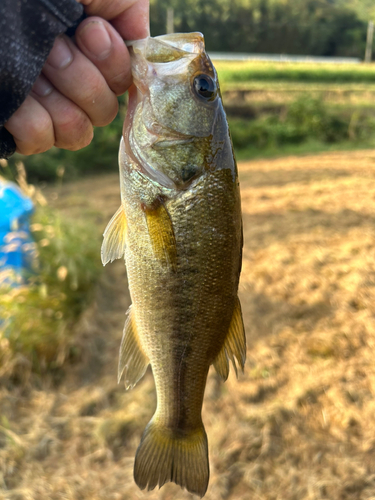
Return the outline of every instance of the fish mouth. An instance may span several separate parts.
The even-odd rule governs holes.
[[[205,46],[203,33],[197,32],[191,33],[177,33],[162,35],[155,37],[150,37],[140,40],[126,41],[127,47],[132,49],[135,53],[141,53],[144,58],[150,62],[171,62],[185,57],[189,55],[197,56],[196,55],[205,53]]]
[[[137,87],[144,93],[148,90],[145,81],[148,68],[152,67],[152,72],[155,77],[160,77],[172,75],[176,78],[179,74],[183,79],[188,72],[187,69],[194,60],[200,60],[204,57],[207,58],[205,50],[204,38],[202,34],[198,32],[191,33],[177,33],[146,38],[141,40],[127,41],[126,44],[131,55],[133,80]]]

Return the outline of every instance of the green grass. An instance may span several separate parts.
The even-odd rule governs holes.
[[[243,81],[236,81],[228,80],[223,82],[219,73],[219,78],[222,91],[243,90],[245,91],[250,90],[265,91],[296,92],[357,92],[361,93],[366,92],[375,92],[375,82],[322,82],[279,80],[262,80],[254,79]]]
[[[375,109],[375,84],[367,84],[361,83],[357,84],[343,83],[301,82],[279,81],[261,81],[255,80],[244,82],[230,82],[221,86],[224,103],[229,104],[248,105],[256,107],[278,105],[285,105],[302,96],[306,95],[324,100],[325,104],[330,107],[335,106],[343,109],[348,108],[362,108]]]
[[[241,62],[235,62],[213,61],[218,72],[219,77],[221,84],[247,82],[254,80],[271,81],[306,82],[337,83],[375,83],[375,64],[339,64],[293,63],[261,62],[257,61]]]
[[[247,161],[252,159],[271,158],[275,158],[287,156],[301,156],[311,154],[316,154],[325,152],[342,151],[350,151],[370,149],[375,149],[375,138],[367,141],[362,141],[354,143],[349,141],[345,141],[333,144],[329,144],[317,139],[310,139],[300,144],[288,144],[270,145],[260,149],[249,144],[249,145],[243,148],[235,148],[235,153],[237,161]]]
[[[234,145],[238,159],[243,159],[276,156],[288,154],[300,154],[339,149],[356,149],[374,147],[375,117],[375,64],[328,64],[257,62],[224,62],[220,61],[215,63],[228,111],[231,131]]]
[[[65,220],[49,207],[39,207],[33,218],[32,228],[37,250],[37,257],[33,271],[28,277],[27,284],[11,289],[4,284],[0,290],[0,362],[3,372],[9,366],[9,376],[13,375],[14,360],[21,356],[25,359],[31,370],[39,373],[57,368],[74,352],[74,339],[71,332],[79,316],[91,299],[93,288],[99,277],[102,267],[100,262],[98,229],[90,224]]]
[[[326,150],[346,143],[349,149],[374,143],[375,119],[365,113],[357,111],[351,112],[334,112],[326,106],[322,100],[312,98],[308,96],[304,96],[285,107],[282,111],[260,115],[255,120],[232,118],[228,118],[233,142],[238,158],[244,158],[264,155],[284,151],[290,152],[303,150],[308,145],[309,149],[315,149]]]

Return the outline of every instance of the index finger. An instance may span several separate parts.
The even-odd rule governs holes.
[[[150,35],[149,26],[149,0],[114,0],[110,2],[107,0],[79,0],[84,7],[85,11],[88,15],[101,17],[111,22],[111,23],[124,39],[128,40],[144,38]]]

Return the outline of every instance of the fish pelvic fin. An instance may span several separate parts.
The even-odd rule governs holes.
[[[142,348],[137,332],[135,317],[131,306],[129,307],[127,319],[125,323],[123,335],[120,350],[118,370],[118,383],[124,374],[125,385],[126,389],[132,389],[144,374],[149,364],[149,360]]]
[[[104,266],[108,263],[120,258],[124,256],[126,241],[126,229],[127,227],[126,218],[123,206],[121,205],[109,222],[103,234],[104,239],[102,244],[101,255],[102,262]]]
[[[170,267],[174,271],[176,271],[177,263],[177,252],[175,236],[172,221],[168,212],[162,200],[157,199],[153,207],[143,207],[146,218],[149,236],[150,238],[154,254],[158,260],[162,263],[162,265]]]
[[[243,322],[240,302],[237,296],[235,306],[229,329],[222,348],[213,363],[217,372],[224,381],[228,378],[229,372],[229,359],[232,363],[237,377],[238,375],[236,360],[240,367],[242,372],[244,371],[244,366],[246,358],[246,339]]]
[[[157,485],[162,486],[168,482],[173,482],[192,493],[201,497],[205,495],[208,486],[209,476],[208,448],[207,437],[203,424],[193,431],[184,433],[171,430],[159,424],[154,417],[146,427],[136,454],[134,469],[134,479],[139,488],[153,490]]]

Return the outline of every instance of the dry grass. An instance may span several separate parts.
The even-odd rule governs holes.
[[[253,162],[240,165],[245,237],[244,263],[240,290],[248,341],[248,359],[245,373],[238,382],[232,374],[226,384],[221,384],[212,369],[208,381],[203,414],[210,445],[211,478],[206,500],[362,500],[375,498],[375,438],[374,434],[375,394],[375,211],[375,151],[367,151]],[[81,319],[78,340],[84,348],[84,357],[70,368],[66,378],[57,389],[46,383],[37,390],[31,387],[0,389],[0,498],[12,500],[79,500],[188,499],[193,497],[170,484],[152,493],[139,492],[132,479],[133,457],[143,429],[153,412],[156,401],[151,373],[129,394],[116,384],[117,354],[125,312],[129,302],[124,265],[117,262],[105,269],[94,303]],[[65,186],[58,196],[48,193],[63,212],[90,218],[103,227],[118,205],[118,176],[108,176]]]

